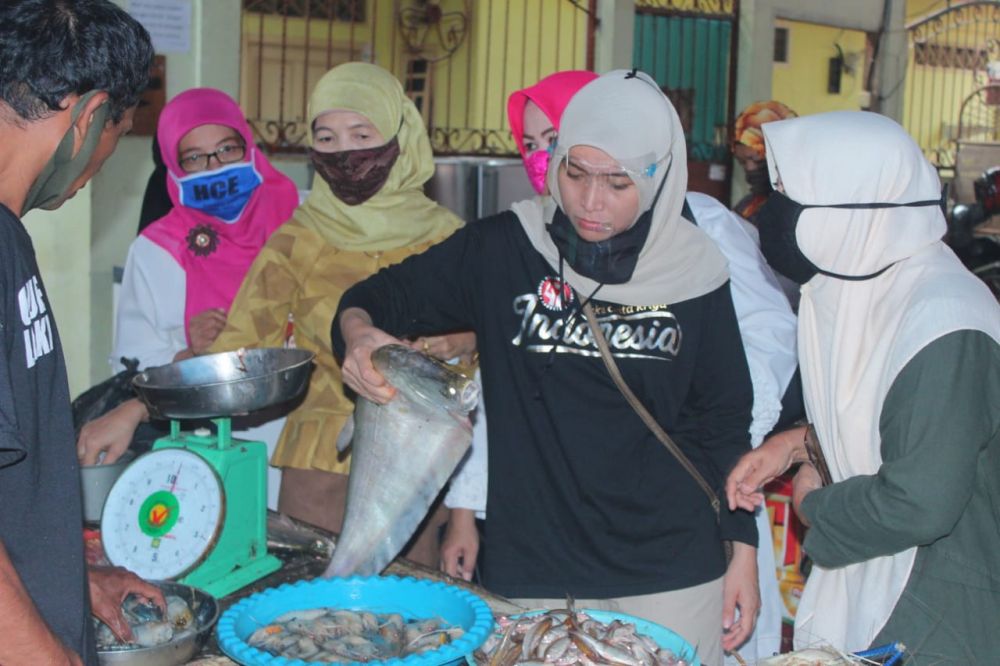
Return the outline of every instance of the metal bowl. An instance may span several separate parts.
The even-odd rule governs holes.
[[[196,419],[242,414],[290,400],[302,392],[308,383],[314,353],[305,350],[277,348],[259,348],[201,356],[145,370],[133,379],[135,390],[155,418]]]
[[[84,518],[87,523],[100,524],[104,504],[107,496],[117,479],[135,457],[135,452],[127,449],[115,463],[81,466],[81,476]]]
[[[103,666],[175,666],[189,662],[201,648],[211,633],[219,616],[219,605],[215,598],[202,590],[190,586],[172,582],[155,582],[165,595],[175,595],[185,599],[195,615],[194,631],[181,631],[169,642],[154,647],[98,651],[98,661]]]

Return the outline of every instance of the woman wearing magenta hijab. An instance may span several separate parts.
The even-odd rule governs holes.
[[[522,157],[529,181],[539,195],[547,194],[546,176],[552,148],[555,144],[562,112],[574,94],[586,84],[597,78],[597,74],[587,71],[569,70],[554,73],[544,78],[531,87],[516,91],[509,96],[507,108],[511,132]]]
[[[540,196],[548,193],[545,178],[552,147],[555,143],[560,118],[563,110],[574,93],[598,76],[591,71],[570,70],[551,74],[529,88],[516,91],[509,96],[507,108],[511,132],[522,158],[529,182]],[[484,405],[480,404],[473,418],[473,439],[470,453],[451,480],[445,502],[446,506],[453,510],[441,548],[441,569],[450,575],[472,580],[479,549],[479,538],[475,520],[485,518],[487,474],[486,434],[487,426]],[[481,379],[477,371],[477,382]]]
[[[205,351],[225,325],[230,304],[251,264],[274,230],[290,217],[299,200],[293,182],[276,170],[254,144],[252,133],[238,104],[222,91],[202,87],[179,94],[165,106],[159,120],[157,136],[167,170],[166,185],[173,207],[170,212],[144,229],[129,248],[118,307],[113,358],[116,372],[122,357],[139,359],[141,369],[184,359]],[[108,414],[133,417],[124,421],[97,419],[81,434],[80,451],[85,463],[94,463],[101,450],[106,452],[105,462],[115,460],[126,448],[137,420],[146,418],[144,406],[134,399]]]

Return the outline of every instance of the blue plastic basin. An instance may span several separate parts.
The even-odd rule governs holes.
[[[366,610],[377,614],[400,613],[405,619],[440,618],[449,625],[462,627],[465,633],[457,641],[434,650],[400,659],[366,662],[383,666],[440,666],[465,663],[465,657],[479,647],[493,631],[494,621],[489,607],[479,598],[466,590],[442,583],[409,578],[375,576],[309,580],[287,584],[251,595],[235,604],[222,615],[216,628],[219,647],[233,660],[248,666],[315,666],[319,663],[273,656],[268,653],[249,646],[246,641],[255,630],[288,611],[327,607],[354,610]]]

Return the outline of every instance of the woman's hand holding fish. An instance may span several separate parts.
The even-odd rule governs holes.
[[[733,556],[724,578],[723,635],[723,649],[728,652],[736,649],[745,642],[752,632],[761,606],[756,557],[756,548],[740,542],[733,542]],[[740,616],[735,616],[738,607]]]
[[[367,312],[359,308],[350,308],[343,311],[340,318],[341,331],[345,342],[345,351],[342,369],[343,382],[359,395],[379,404],[386,404],[395,394],[395,390],[375,368],[371,360],[371,355],[376,349],[389,344],[405,344],[372,325],[371,319]]]
[[[783,473],[794,463],[808,461],[804,440],[806,428],[803,426],[779,433],[769,438],[758,448],[742,456],[728,476],[726,484],[726,494],[730,510],[741,508],[751,512],[764,503],[763,486],[767,483]]]
[[[121,604],[131,592],[144,598],[158,607],[166,615],[166,603],[161,590],[153,584],[147,582],[122,567],[112,567],[90,566],[88,570],[89,587],[92,613],[107,625],[118,638],[125,641],[131,641],[133,637],[131,629],[122,612]]]
[[[415,349],[443,361],[448,361],[455,358],[461,358],[462,362],[466,364],[476,350],[476,337],[474,332],[462,332],[436,336],[420,336],[410,344],[411,348]]]
[[[799,519],[807,528],[810,524],[803,514],[800,509],[801,504],[804,499],[809,493],[822,487],[822,480],[816,468],[811,464],[806,463],[801,465],[793,478],[792,497],[793,507]]]
[[[479,549],[479,537],[475,522],[475,514],[472,509],[452,508],[441,548],[440,569],[450,576],[471,581]]]

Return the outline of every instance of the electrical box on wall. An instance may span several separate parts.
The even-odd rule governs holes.
[[[827,92],[830,94],[840,94],[841,90],[841,80],[844,61],[840,56],[836,56],[829,59],[828,68],[828,81]]]
[[[159,116],[166,102],[166,83],[165,79],[166,67],[166,57],[162,55],[155,55],[151,67],[148,87],[142,94],[133,122],[132,135],[141,136],[155,136]]]

